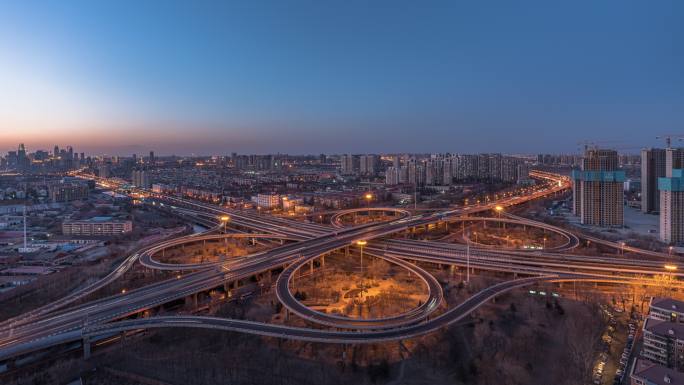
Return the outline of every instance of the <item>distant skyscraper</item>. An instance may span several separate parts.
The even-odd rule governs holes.
[[[155,156],[154,151],[150,151],[149,156],[149,163],[152,165],[156,164],[155,163]]]
[[[27,156],[25,146],[23,143],[19,145],[17,153],[17,164],[18,168],[22,170],[26,170],[29,166],[29,162],[30,162]]]
[[[660,196],[658,192],[658,179],[666,176],[666,149],[649,148],[651,149],[641,149],[641,211],[645,213],[659,212],[659,206]]]
[[[579,214],[582,224],[601,226],[622,226],[624,222],[624,208],[623,185],[625,178],[625,172],[618,169],[618,159],[617,152],[613,150],[597,149],[587,149],[582,164],[582,170],[574,170],[572,174],[573,180],[573,197],[579,200],[579,204],[574,205],[574,213]]]

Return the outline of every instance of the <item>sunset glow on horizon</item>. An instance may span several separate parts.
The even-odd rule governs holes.
[[[684,125],[684,56],[681,52],[684,30],[676,12],[684,6],[676,1],[653,5],[611,0],[587,13],[581,4],[554,4],[539,2],[533,6],[442,3],[430,8],[411,3],[351,3],[332,8],[316,4],[274,2],[268,7],[207,2],[200,5],[182,2],[112,4],[85,2],[68,7],[58,2],[33,3],[29,1],[2,5],[0,15],[0,150],[15,149],[20,142],[34,149],[51,147],[68,133],[72,145],[90,153],[128,154],[136,148],[154,148],[161,154],[248,152],[307,152],[310,143],[320,143],[321,152],[489,150],[534,152],[543,147],[566,152],[576,151],[576,137],[599,141],[619,132],[627,147],[641,144],[646,130],[671,132]],[[490,137],[509,137],[491,149]],[[544,134],[555,130],[557,139],[548,144]]]

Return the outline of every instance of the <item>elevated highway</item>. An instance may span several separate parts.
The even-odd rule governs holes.
[[[580,271],[576,272],[566,263],[533,264],[525,261],[531,257],[512,256],[485,250],[477,257],[480,268],[488,267],[499,271],[512,271],[532,277],[511,280],[485,289],[460,304],[432,317],[432,313],[440,301],[441,289],[428,274],[420,276],[429,287],[431,300],[421,307],[392,319],[371,320],[367,325],[321,316],[300,307],[297,301],[285,304],[287,308],[312,322],[353,331],[318,330],[207,317],[155,317],[118,321],[156,306],[212,289],[274,269],[284,268],[276,283],[277,295],[285,302],[290,301],[289,283],[295,271],[311,261],[361,240],[377,242],[381,247],[370,246],[367,250],[377,256],[402,265],[420,275],[427,272],[406,260],[453,264],[469,263],[470,256],[429,247],[419,251],[406,250],[406,245],[385,246],[379,239],[414,227],[440,223],[491,210],[498,205],[507,206],[523,203],[565,190],[569,187],[569,180],[559,178],[549,185],[522,196],[507,197],[484,204],[472,205],[430,214],[423,214],[382,223],[375,223],[342,229],[334,229],[326,226],[252,214],[168,196],[150,196],[151,204],[168,205],[171,210],[179,208],[205,213],[207,218],[230,215],[232,224],[257,233],[297,240],[292,243],[230,263],[206,267],[191,273],[114,296],[29,318],[30,322],[4,329],[0,344],[0,359],[83,338],[85,347],[90,338],[128,330],[164,327],[196,327],[238,331],[267,336],[336,343],[359,343],[389,341],[418,336],[437,330],[461,319],[496,295],[530,284],[568,280],[600,280],[608,282],[629,282],[634,274],[657,271],[648,268],[629,266],[636,273],[612,277],[601,269],[589,269],[583,264],[578,264]]]

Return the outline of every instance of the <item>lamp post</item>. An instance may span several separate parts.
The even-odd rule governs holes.
[[[669,246],[668,249],[668,254],[671,255],[672,255],[673,247],[674,246]]]
[[[367,243],[368,242],[364,240],[360,240],[355,243],[359,246],[360,250],[360,259],[361,275],[363,278],[363,248]]]
[[[227,224],[230,220],[230,216],[226,215],[224,215],[219,218],[222,224],[222,230],[225,235],[226,232],[226,226]]]
[[[226,215],[224,215],[219,218],[222,224],[223,232],[224,235],[226,234],[226,226],[227,224],[230,220],[230,216]],[[224,247],[227,247],[227,238],[224,236],[223,238]],[[226,253],[227,255],[227,251],[226,249]]]
[[[470,239],[469,235],[466,239],[467,245],[467,259],[466,284],[469,284],[470,266]]]
[[[366,193],[364,196],[365,199],[367,203],[368,213],[368,218],[370,221],[371,212],[370,207],[370,203],[373,198],[373,195],[370,193]]]
[[[501,214],[503,210],[503,207],[499,205],[498,205],[496,206],[495,207],[495,211],[497,212],[499,220],[500,218],[501,220]],[[503,222],[503,227],[505,231],[505,222]]]

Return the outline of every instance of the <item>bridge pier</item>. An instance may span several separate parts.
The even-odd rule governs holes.
[[[186,297],[185,302],[187,306],[189,304],[193,309],[197,308],[198,304],[198,297],[197,293],[196,293]]]
[[[82,343],[83,347],[84,359],[87,360],[91,357],[91,345],[90,340],[88,336],[84,336],[83,339]]]

